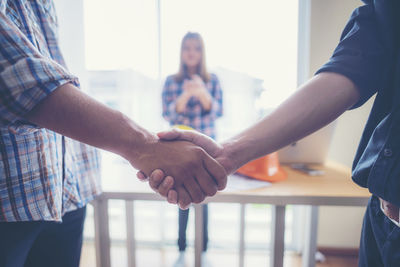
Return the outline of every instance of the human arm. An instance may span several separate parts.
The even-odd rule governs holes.
[[[218,164],[201,149],[186,142],[175,143],[160,142],[158,138],[141,127],[119,112],[105,106],[86,95],[69,83],[57,89],[26,115],[26,119],[36,124],[85,143],[119,154],[128,160],[135,168],[143,170],[147,175],[157,168],[162,169],[164,173],[174,177],[176,188],[184,187],[188,191],[189,196],[181,188],[182,207],[192,202],[201,202],[205,196],[215,194],[218,186],[214,181],[224,180],[225,172]]]
[[[10,133],[19,134],[17,127],[26,128],[44,127],[80,141],[115,152],[125,157],[136,167],[149,173],[160,165],[165,173],[177,172],[181,179],[181,187],[185,186],[191,195],[186,194],[186,203],[202,200],[206,194],[214,194],[217,186],[215,177],[211,177],[213,172],[218,177],[217,172],[224,173],[223,169],[201,149],[197,148],[192,144],[182,143],[172,147],[158,140],[156,136],[149,133],[122,114],[105,106],[89,97],[77,89],[77,78],[71,75],[62,65],[40,52],[4,13],[0,12],[0,52],[0,124],[3,129],[9,129]],[[176,155],[181,154],[179,158],[172,160],[171,153]],[[193,166],[187,161],[188,157],[192,157]],[[204,181],[196,182],[200,178],[205,177]],[[193,190],[189,189],[194,184]],[[209,189],[202,188],[203,185]]]
[[[212,139],[195,132],[174,130],[158,134],[160,138],[166,140],[186,140],[202,146],[209,154],[217,159],[226,170],[228,174],[233,172],[241,166],[252,160],[274,151],[304,137],[328,124],[357,102],[359,95],[358,91],[352,82],[345,76],[333,73],[321,73],[313,78],[299,89],[299,90],[276,109],[269,115],[257,123],[236,136],[225,141],[220,145],[212,141]]]

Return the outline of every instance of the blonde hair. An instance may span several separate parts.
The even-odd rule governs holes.
[[[177,82],[181,82],[188,76],[187,73],[187,68],[183,61],[182,57],[184,45],[186,40],[190,39],[194,39],[198,41],[200,45],[201,57],[201,59],[197,67],[197,74],[202,78],[204,82],[206,82],[210,81],[210,75],[206,67],[205,52],[205,48],[203,39],[199,33],[195,32],[187,32],[183,38],[181,43],[180,62],[179,70],[177,74],[175,74],[175,79]]]

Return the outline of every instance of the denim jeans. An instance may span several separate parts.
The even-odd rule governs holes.
[[[372,196],[369,202],[364,218],[360,244],[359,259],[359,267],[393,267],[400,266],[400,227],[396,226],[391,220],[384,215],[380,208],[380,202],[377,196]]]
[[[86,207],[74,211],[66,213],[63,217],[63,223],[47,221],[13,222],[0,222],[0,267],[78,267],[80,260],[84,222],[86,214]]]
[[[187,245],[186,240],[186,232],[188,220],[189,213],[189,209],[185,210],[183,210],[179,209],[179,230],[178,243],[179,251],[185,251]],[[208,205],[207,204],[203,205],[202,204],[203,212],[203,251],[207,251],[208,237]]]

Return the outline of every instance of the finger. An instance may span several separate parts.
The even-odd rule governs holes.
[[[172,188],[174,185],[174,181],[173,177],[169,176],[168,176],[164,178],[164,179],[160,184],[158,188],[158,193],[163,196],[166,197],[167,197],[168,193]]]
[[[162,181],[163,181],[164,177],[164,172],[162,170],[158,169],[155,169],[151,174],[149,178],[149,184],[152,189],[157,192],[158,192],[158,188]]]
[[[148,177],[141,171],[138,171],[136,175],[139,180],[143,182],[144,182],[148,181]]]
[[[213,177],[215,181],[217,184],[218,190],[222,190],[226,187],[227,181],[227,175],[225,169],[214,159],[206,155],[203,159],[203,163],[206,169],[209,173],[211,177]]]
[[[204,194],[196,180],[194,178],[184,179],[184,186],[189,194],[191,198],[193,203],[201,203],[205,198],[205,194]]]
[[[167,197],[167,201],[172,204],[177,204],[178,202],[178,195],[177,191],[173,190],[170,190],[168,193]]]
[[[179,207],[182,209],[187,209],[191,203],[191,201],[192,201],[190,196],[186,189],[182,186],[181,186],[176,189],[178,195],[178,199]]]
[[[216,193],[218,189],[217,183],[216,182],[214,178],[210,176],[209,172],[203,168],[199,168],[195,175],[197,183],[198,183],[202,191],[208,196],[214,196]]]

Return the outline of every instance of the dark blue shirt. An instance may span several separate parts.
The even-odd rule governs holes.
[[[400,206],[400,56],[399,52],[400,4],[398,0],[371,0],[364,1],[365,5],[358,8],[353,12],[342,34],[340,41],[331,58],[317,73],[326,72],[333,72],[341,74],[351,79],[360,91],[360,101],[352,108],[357,108],[363,104],[376,93],[376,98],[363,134],[354,160],[352,176],[354,181],[361,186],[368,187],[371,193]]]

